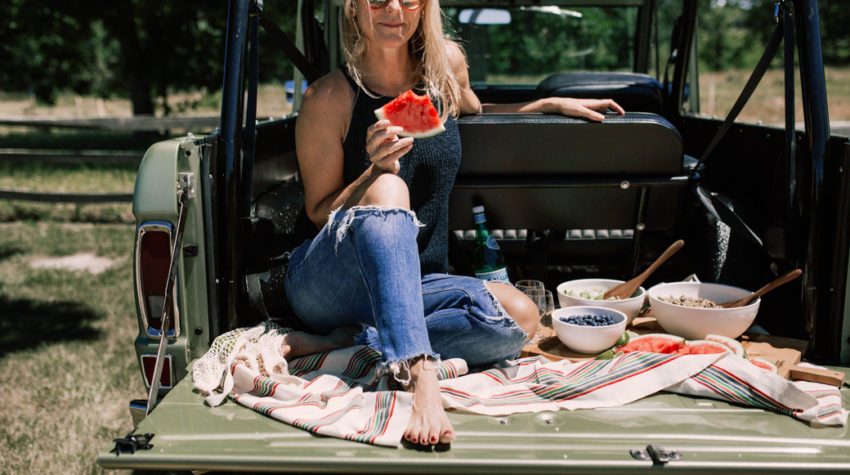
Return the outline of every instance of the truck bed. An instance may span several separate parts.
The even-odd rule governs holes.
[[[150,448],[118,455],[108,447],[100,454],[98,463],[105,469],[154,469],[223,471],[365,473],[517,473],[521,472],[562,473],[567,470],[591,473],[638,473],[662,468],[693,473],[714,473],[725,470],[765,473],[789,472],[798,473],[829,471],[850,472],[850,434],[847,427],[815,427],[784,415],[708,399],[660,393],[617,408],[551,412],[495,417],[448,412],[458,436],[448,450],[428,452],[403,448],[388,448],[314,435],[262,415],[230,400],[215,409],[204,405],[202,396],[193,392],[191,378],[184,378],[140,424],[134,434],[153,434]],[[649,446],[675,452],[668,462],[647,456]],[[850,407],[850,389],[845,385],[841,390],[843,407]],[[849,375],[850,368],[832,368]]]

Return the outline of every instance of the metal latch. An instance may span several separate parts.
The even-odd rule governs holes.
[[[666,450],[661,445],[651,444],[644,449],[634,449],[630,450],[630,453],[633,458],[640,460],[652,460],[653,464],[660,464],[662,465],[674,460],[678,460],[682,458],[682,454],[677,450]]]
[[[117,455],[126,454],[133,454],[138,450],[149,450],[154,446],[148,442],[154,437],[154,434],[149,433],[141,434],[133,434],[131,431],[126,437],[118,439],[114,439],[115,447],[109,452],[113,452]]]
[[[178,174],[178,190],[179,190],[185,193],[188,199],[193,199],[195,196],[195,185],[194,174],[190,172],[182,172]]]

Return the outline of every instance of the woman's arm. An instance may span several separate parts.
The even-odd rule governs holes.
[[[483,112],[481,104],[477,96],[471,87],[468,71],[468,64],[464,53],[458,44],[452,41],[447,41],[449,61],[460,88],[460,104],[459,111],[460,115],[475,114]]]
[[[449,40],[449,59],[461,90],[461,97],[460,114],[493,113],[553,113],[599,121],[604,119],[603,113],[610,109],[620,115],[625,113],[624,109],[612,99],[581,99],[556,97],[544,98],[529,102],[505,104],[482,104],[471,87],[466,58],[459,45]]]
[[[552,113],[575,117],[579,117],[597,121],[603,121],[605,112],[611,110],[622,116],[625,112],[621,106],[611,99],[582,99],[558,97],[550,97],[522,103],[506,104],[483,104],[483,113],[514,113],[533,112]]]
[[[354,100],[353,91],[340,71],[336,70],[312,84],[305,92],[297,121],[295,134],[297,159],[305,191],[305,209],[308,217],[319,229],[325,224],[331,211],[340,207],[349,207],[356,204],[370,183],[381,173],[398,173],[398,159],[412,148],[413,138],[400,139],[397,135],[403,128],[390,126],[388,121],[378,121],[367,130],[366,149],[373,163],[358,179],[346,186],[343,177],[344,154],[342,145],[347,133]]]

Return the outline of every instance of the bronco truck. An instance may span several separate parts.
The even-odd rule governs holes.
[[[472,202],[486,202],[489,223],[505,254],[511,277],[542,279],[549,288],[576,277],[628,278],[642,269],[676,238],[687,245],[654,274],[649,283],[681,279],[691,274],[753,290],[787,269],[800,268],[803,276],[764,297],[756,323],[764,332],[805,342],[808,360],[850,375],[850,282],[847,275],[850,244],[850,141],[830,134],[817,0],[780,0],[762,13],[770,26],[764,54],[726,119],[701,113],[697,39],[707,2],[695,0],[442,0],[449,32],[468,52],[472,85],[483,102],[515,102],[553,95],[615,98],[628,112],[599,123],[543,114],[475,115],[459,118],[464,156],[450,202],[452,271],[469,275],[473,239]],[[303,214],[303,195],[295,153],[294,130],[303,87],[342,62],[339,37],[340,0],[298,0],[297,35],[289,39],[257,0],[229,0],[220,127],[213,134],[185,136],[153,144],[144,156],[137,177],[133,209],[137,222],[134,252],[138,334],[134,344],[141,375],[150,392],[147,398],[130,402],[135,428],[104,449],[97,462],[106,469],[229,471],[484,473],[553,472],[632,473],[655,471],[850,472],[850,434],[847,427],[817,427],[780,414],[709,399],[660,393],[621,407],[493,417],[448,412],[458,437],[447,452],[394,449],[312,435],[230,402],[210,408],[192,388],[191,366],[223,332],[269,320],[297,328],[282,287],[285,254],[311,232]],[[295,65],[292,113],[275,120],[256,120],[259,54],[274,55]],[[740,122],[736,116],[767,67],[785,64],[786,124]],[[549,47],[529,51],[527,38],[543,39]],[[850,408],[850,389],[841,387],[842,408]],[[795,117],[794,98],[802,98],[803,117]],[[273,44],[259,48],[260,28]]]

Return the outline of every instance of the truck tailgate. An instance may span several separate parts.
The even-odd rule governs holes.
[[[152,433],[151,448],[118,455],[108,446],[97,459],[103,468],[226,470],[359,473],[515,473],[532,469],[539,473],[572,470],[599,473],[637,472],[661,467],[694,473],[724,470],[765,472],[850,471],[850,435],[847,427],[815,427],[784,415],[713,400],[660,393],[628,405],[612,408],[513,415],[501,417],[448,413],[459,436],[449,450],[428,452],[401,448],[388,448],[314,435],[289,426],[230,401],[215,409],[205,405],[201,396],[192,391],[190,377],[180,382],[139,426],[135,434]],[[649,444],[658,447],[662,457],[653,461],[647,452]],[[841,389],[843,408],[850,406],[850,388]],[[664,463],[662,450],[677,451]],[[835,368],[848,373],[849,368]]]

